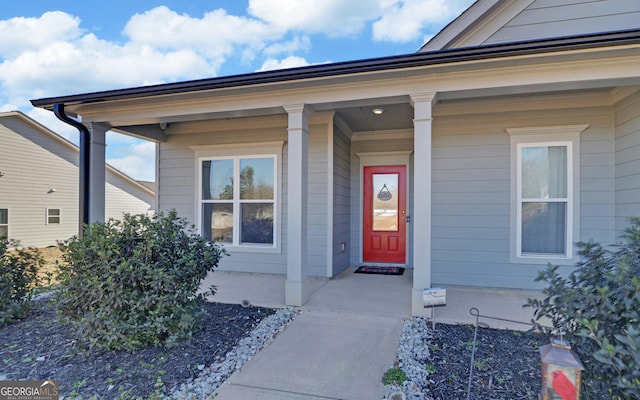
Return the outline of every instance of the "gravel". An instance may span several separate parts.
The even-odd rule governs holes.
[[[468,392],[472,352],[474,347],[474,325],[457,325],[437,324],[435,329],[422,318],[412,318],[404,322],[403,332],[397,352],[395,365],[404,371],[408,379],[402,386],[387,385],[386,400],[395,400],[394,393],[402,393],[409,400],[449,400],[462,399],[485,400],[502,400],[523,399],[538,400],[541,383],[541,366],[539,348],[549,342],[549,336],[541,333],[492,329],[479,327],[475,343],[475,350],[470,392]],[[591,400],[608,400],[607,382],[591,381],[588,387],[589,392],[586,397]]]
[[[177,390],[173,391],[171,398],[176,399],[206,399],[216,389],[234,372],[239,369],[259,351],[274,340],[277,334],[286,328],[289,323],[300,311],[288,308],[279,310],[270,316],[262,320],[248,335],[240,341],[236,347],[227,353],[224,359],[214,363],[205,369],[194,379],[181,385]]]
[[[78,348],[69,328],[58,322],[51,299],[35,301],[33,309],[27,317],[0,329],[0,377],[6,380],[36,380],[51,379],[58,382],[62,399],[85,398],[165,398],[202,399],[208,396],[233,372],[238,369],[282,330],[298,312],[292,309],[275,310],[265,308],[215,303],[204,303],[205,315],[202,322],[203,328],[190,338],[171,348],[159,347],[150,347],[134,352],[118,351],[94,353],[85,352]]]
[[[401,341],[397,351],[396,365],[404,371],[408,378],[401,386],[388,385],[386,399],[392,399],[393,392],[402,392],[409,400],[438,400],[467,399],[469,375],[473,345],[474,326],[437,324],[435,330],[430,329],[425,318],[413,318],[405,321]],[[548,343],[548,337],[535,333],[483,328],[479,328],[475,343],[474,371],[469,399],[527,399],[536,400],[540,391],[540,365],[539,346]]]
[[[33,380],[52,379],[58,382],[63,399],[96,398],[165,398],[189,400],[206,399],[234,372],[239,369],[282,331],[300,311],[291,308],[276,310],[256,307],[206,302],[202,330],[173,348],[151,347],[135,352],[113,352],[91,353],[80,351],[67,327],[58,322],[51,299],[42,299],[34,303],[33,311],[25,318],[0,329],[0,380]],[[393,393],[400,392],[410,400],[437,400],[472,399],[476,400],[525,399],[536,400],[541,387],[539,346],[548,343],[548,336],[536,333],[480,328],[474,343],[474,326],[438,324],[433,330],[423,317],[405,320],[395,365],[403,370],[409,379],[400,386],[388,385],[385,399],[396,399]],[[475,343],[475,360],[470,394],[467,398],[471,355]]]

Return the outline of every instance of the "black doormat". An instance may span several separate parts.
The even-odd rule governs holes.
[[[370,274],[393,275],[403,275],[405,268],[400,267],[388,266],[361,266],[354,271],[354,273]]]

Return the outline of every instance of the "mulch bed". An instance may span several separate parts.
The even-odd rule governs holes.
[[[525,332],[479,328],[476,343],[474,368],[470,399],[526,399],[537,400],[540,391],[541,377],[539,347],[549,342],[545,335]],[[428,389],[435,400],[466,399],[473,341],[474,326],[437,324],[432,334],[431,362],[436,371],[429,376]]]
[[[51,379],[58,382],[61,394],[66,397],[91,398],[133,398],[146,397],[154,393],[165,393],[196,376],[201,368],[221,359],[265,317],[275,312],[270,309],[215,303],[202,304],[207,311],[202,321],[203,328],[190,339],[172,348],[150,347],[136,352],[116,351],[91,354],[78,349],[68,327],[58,322],[53,306],[48,299],[35,302],[32,312],[25,318],[0,329],[0,380],[36,380]]]
[[[549,336],[540,333],[493,329],[478,327],[470,400],[507,400],[520,399],[537,400],[541,389],[541,365],[539,347],[549,343]],[[474,329],[473,325],[456,325],[436,324],[436,330],[431,332],[433,345],[430,349],[430,362],[434,369],[427,384],[430,396],[435,400],[467,399],[467,395]],[[606,382],[589,382],[589,392],[587,398],[591,400],[609,400]],[[588,383],[583,381],[583,387]]]
[[[167,394],[172,389],[198,375],[200,368],[221,360],[263,318],[273,313],[271,309],[214,303],[206,303],[202,330],[186,341],[173,348],[151,347],[135,352],[120,351],[91,354],[78,349],[69,328],[58,322],[52,303],[46,299],[34,303],[33,311],[25,319],[0,328],[0,379],[38,380],[51,379],[58,382],[62,394],[66,398],[144,398],[157,393]],[[549,342],[547,336],[533,333],[479,328],[477,337],[474,370],[470,398],[475,400],[524,399],[537,400],[541,382],[539,347]],[[466,399],[470,360],[473,342],[473,326],[437,324],[431,335],[430,355],[425,367],[430,370],[429,380],[425,383],[429,396],[435,400]],[[591,399],[604,399],[607,397],[593,395]]]

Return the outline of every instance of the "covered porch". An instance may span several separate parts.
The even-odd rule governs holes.
[[[221,158],[237,164],[258,155],[271,161],[272,193],[265,206],[272,211],[271,236],[263,243],[241,243],[240,196],[233,198],[234,236],[225,270],[280,273],[271,293],[281,299],[280,303],[295,306],[312,305],[325,290],[345,284],[344,293],[355,304],[366,297],[350,279],[340,280],[350,266],[362,263],[362,169],[368,165],[395,165],[398,161],[384,161],[389,154],[405,157],[408,181],[407,200],[411,222],[407,225],[406,280],[398,298],[387,299],[386,304],[408,304],[402,313],[424,315],[423,291],[433,285],[520,288],[537,288],[534,279],[549,257],[520,257],[516,190],[518,146],[527,141],[540,146],[558,142],[572,158],[565,169],[572,178],[572,195],[563,200],[571,211],[562,230],[564,242],[550,253],[562,255],[563,272],[568,272],[576,262],[572,244],[580,239],[611,243],[621,223],[612,182],[625,166],[614,157],[613,148],[629,146],[624,136],[637,137],[637,129],[626,121],[638,117],[638,32],[480,46],[260,73],[38,100],[32,104],[46,109],[65,104],[68,111],[81,115],[91,134],[91,164],[85,172],[90,173],[89,222],[104,219],[104,135],[107,129],[158,141],[158,210],[175,209],[193,222],[205,234],[204,209],[218,200],[203,196],[204,163]],[[383,118],[376,118],[371,111],[384,108]],[[323,287],[318,277],[332,278]]]
[[[411,299],[412,275],[410,269],[400,276],[358,274],[354,273],[355,267],[350,267],[334,278],[309,277],[309,301],[301,308],[308,310],[329,310],[333,312],[339,312],[397,318],[411,318]],[[498,289],[457,286],[448,286],[447,291],[447,305],[435,307],[433,315],[428,308],[426,313],[435,323],[458,324],[475,324],[476,318],[469,313],[471,308],[479,309],[480,314],[503,319],[522,322],[518,323],[485,318],[480,318],[481,322],[498,329],[528,330],[530,326],[523,324],[531,321],[534,311],[530,308],[522,308],[529,298],[539,298],[542,292],[534,290]],[[285,279],[282,275],[270,274],[215,271],[204,280],[201,286],[201,291],[206,293],[211,285],[217,286],[218,292],[209,301],[233,304],[247,304],[272,308],[282,308],[287,306],[284,294]]]

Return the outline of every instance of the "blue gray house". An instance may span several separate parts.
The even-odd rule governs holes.
[[[412,313],[421,315],[423,290],[437,284],[534,289],[536,273],[551,261],[568,272],[576,261],[576,241],[592,239],[604,243],[614,242],[630,216],[640,215],[640,1],[523,0],[513,1],[479,0],[414,54],[33,100],[33,105],[52,110],[56,104],[80,116],[93,137],[100,138],[108,129],[157,141],[160,152],[157,160],[158,210],[174,209],[194,222],[205,237],[221,237],[231,256],[223,259],[222,270],[282,274],[287,304],[302,305],[308,295],[306,283],[309,276],[333,277],[350,266],[366,264],[403,265],[412,272]],[[90,204],[104,201],[99,194],[90,194]]]

